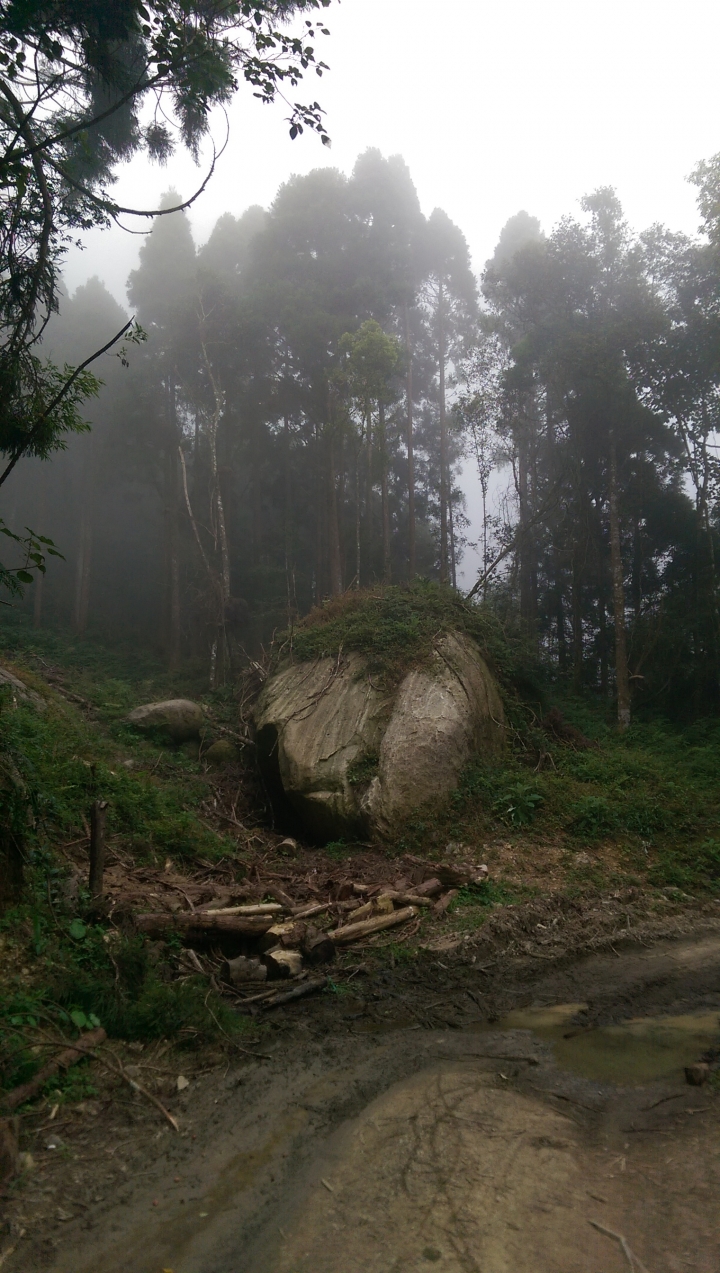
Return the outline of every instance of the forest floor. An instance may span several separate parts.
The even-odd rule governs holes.
[[[247,763],[235,695],[220,693],[203,698],[214,733],[238,743],[238,763],[212,770],[190,749],[163,749],[129,731],[123,717],[137,702],[195,691],[197,687],[93,646],[12,625],[4,631],[0,659],[47,699],[42,717],[21,705],[6,717],[6,737],[37,800],[28,900],[0,920],[0,1035],[3,1089],[27,1080],[47,1054],[99,1020],[110,1036],[94,1058],[70,1068],[20,1111],[20,1168],[1,1201],[0,1268],[111,1273],[285,1273],[438,1268],[503,1273],[608,1273],[631,1266],[617,1233],[651,1273],[720,1267],[720,1246],[710,1216],[720,1197],[717,1072],[700,1089],[686,1084],[683,1069],[720,1044],[720,861],[717,774],[720,744],[711,725],[684,732],[641,727],[621,746],[601,732],[596,750],[553,754],[549,775],[511,762],[501,771],[469,773],[455,802],[417,820],[396,844],[309,846],[273,828]],[[223,983],[218,951],[200,949],[196,967],[178,942],[138,943],[118,921],[127,910],[178,910],[286,894],[298,902],[345,897],[349,885],[414,887],[420,860],[488,867],[488,882],[460,888],[442,911],[424,910],[411,922],[341,952],[317,993],[277,1007],[246,1002]],[[99,794],[111,802],[106,914],[92,915],[86,892],[88,803]]]

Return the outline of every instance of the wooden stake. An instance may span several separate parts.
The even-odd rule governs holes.
[[[96,901],[102,897],[105,856],[105,836],[107,801],[97,800],[92,804],[90,818],[90,860],[89,889],[92,899]]]

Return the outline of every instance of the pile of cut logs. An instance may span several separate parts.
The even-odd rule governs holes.
[[[186,947],[222,950],[224,982],[240,995],[259,989],[259,982],[306,979],[310,968],[331,962],[339,949],[362,941],[379,932],[406,924],[423,913],[442,915],[462,887],[484,884],[488,877],[487,866],[432,863],[409,856],[403,859],[411,865],[411,875],[394,880],[393,885],[360,883],[347,878],[326,901],[298,904],[283,890],[268,884],[266,894],[271,900],[242,905],[197,908],[183,913],[150,913],[135,915],[136,930],[152,940],[163,940],[175,935]],[[282,998],[299,997],[299,989]],[[264,994],[252,996],[262,1000]]]

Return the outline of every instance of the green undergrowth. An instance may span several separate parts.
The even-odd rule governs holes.
[[[111,1037],[138,1039],[171,1037],[190,1043],[233,1034],[239,1021],[201,977],[178,975],[177,951],[118,935],[110,924],[94,922],[89,898],[73,881],[65,849],[86,839],[91,804],[99,799],[108,801],[107,830],[110,846],[134,861],[156,864],[169,858],[189,869],[237,855],[235,843],[206,825],[201,805],[212,794],[208,778],[187,751],[158,745],[133,731],[123,721],[129,709],[143,701],[193,692],[191,684],[172,680],[152,662],[53,633],[35,632],[12,616],[0,630],[0,664],[9,665],[47,701],[44,713],[14,698],[7,688],[0,689],[0,816],[4,828],[12,828],[24,846],[25,880],[23,903],[0,916],[0,1083],[12,1087],[26,1065],[34,1066],[33,1055],[12,1042],[37,1027],[68,1037],[99,1022]],[[215,719],[231,718],[236,703],[228,691],[205,697]]]
[[[30,1079],[43,1060],[33,1049],[36,1039],[72,1039],[85,1030],[101,1025],[110,1038],[148,1041],[173,1037],[179,1044],[195,1048],[213,1039],[234,1037],[245,1028],[245,1024],[199,976],[178,975],[177,951],[172,945],[151,944],[134,935],[124,935],[107,924],[87,919],[89,899],[83,893],[68,904],[64,896],[65,874],[49,855],[34,854],[30,861],[24,902],[6,911],[0,919],[0,966],[4,972],[0,984],[0,1088],[9,1089]]]
[[[417,812],[394,841],[394,851],[428,852],[428,844],[455,841],[475,846],[502,836],[520,844],[549,839],[567,849],[570,873],[574,853],[597,851],[610,844],[617,849],[627,875],[636,876],[652,886],[720,895],[720,788],[716,780],[720,767],[720,721],[701,721],[681,731],[663,723],[636,724],[622,737],[610,730],[599,712],[586,705],[574,715],[577,726],[599,740],[594,748],[578,750],[546,740],[543,767],[537,772],[522,751],[510,751],[502,764],[473,763],[465,769],[458,789],[445,804]]]
[[[364,655],[368,673],[390,688],[410,669],[430,663],[437,638],[448,631],[463,631],[475,640],[497,677],[506,695],[514,696],[531,686],[537,695],[536,670],[520,638],[505,626],[488,605],[466,603],[454,590],[429,581],[418,580],[409,585],[380,587],[349,592],[316,608],[291,631],[283,634],[277,648],[277,659],[293,658],[302,661],[337,656],[341,651]]]

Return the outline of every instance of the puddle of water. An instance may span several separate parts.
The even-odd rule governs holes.
[[[658,1079],[681,1076],[683,1067],[696,1061],[703,1052],[720,1044],[720,1018],[717,1011],[682,1015],[632,1019],[618,1024],[588,1029],[572,1026],[572,1019],[588,1005],[564,1004],[514,1011],[497,1023],[494,1028],[509,1029],[529,1029],[552,1045],[557,1065],[590,1080],[625,1085],[640,1084]]]

